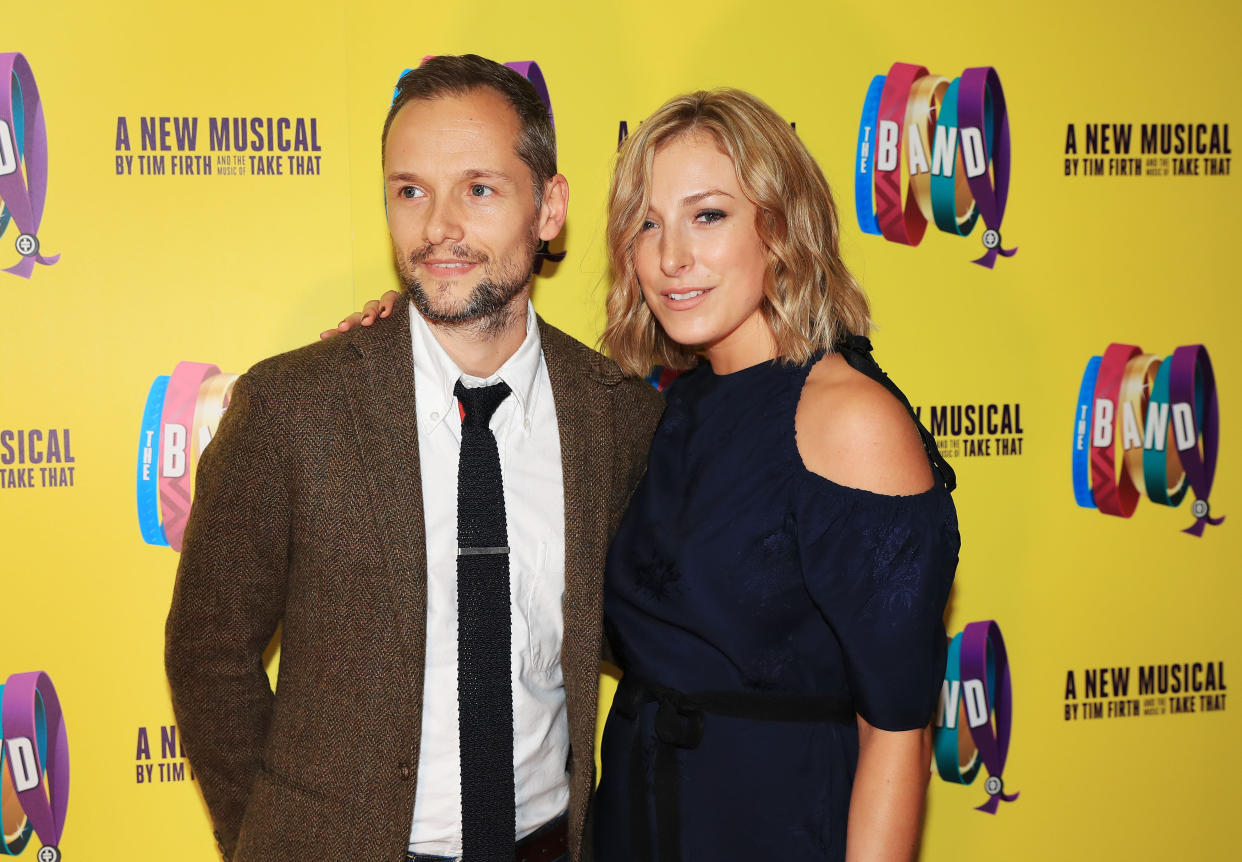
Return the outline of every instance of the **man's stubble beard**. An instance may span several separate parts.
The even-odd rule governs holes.
[[[455,307],[446,307],[445,302],[451,302],[451,288],[446,281],[436,288],[434,300],[415,273],[417,264],[431,255],[431,248],[426,246],[416,250],[405,260],[397,259],[397,273],[407,296],[421,315],[431,324],[461,330],[483,340],[493,340],[508,330],[517,315],[515,299],[529,284],[538,243],[536,226],[533,222],[527,244],[527,254],[512,261],[508,265],[496,264],[486,256],[464,245],[454,245],[449,250],[453,257],[480,264],[484,267],[484,275],[464,302],[455,303]]]

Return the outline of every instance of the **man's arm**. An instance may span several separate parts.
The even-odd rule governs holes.
[[[288,553],[289,511],[286,485],[277,460],[281,441],[274,434],[262,399],[247,375],[239,379],[217,433],[201,457],[197,471],[196,488],[167,625],[165,660],[177,723],[215,826],[215,834],[225,859],[233,855],[252,782],[262,763],[263,745],[274,699],[263,664],[263,654],[284,611]]]

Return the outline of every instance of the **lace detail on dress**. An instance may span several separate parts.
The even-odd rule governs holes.
[[[775,530],[760,536],[757,543],[764,566],[786,566],[795,565],[798,557],[797,528],[796,520],[792,512],[787,512],[780,526]]]
[[[892,626],[900,626],[909,617],[909,613],[921,599],[923,582],[926,578],[919,539],[905,524],[887,524],[883,529],[868,528],[864,531],[868,544],[875,548],[874,563],[867,576],[872,592],[864,607],[864,615],[869,618],[879,614]]]
[[[662,558],[651,557],[636,565],[634,571],[634,582],[641,591],[657,601],[663,601],[680,594],[680,588],[677,582],[681,579],[682,573],[676,565]]]

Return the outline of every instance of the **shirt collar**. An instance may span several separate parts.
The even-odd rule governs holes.
[[[430,409],[431,414],[424,413],[420,420],[431,415],[437,416],[432,425],[444,420],[451,410],[456,410],[453,388],[459,379],[468,387],[489,385],[503,380],[509,387],[527,426],[532,421],[539,368],[542,358],[540,335],[533,306],[528,299],[525,338],[518,348],[493,375],[484,380],[462,372],[436,339],[427,323],[411,302],[410,311],[412,351],[416,374],[431,384],[427,392],[420,390],[417,394],[421,412]]]

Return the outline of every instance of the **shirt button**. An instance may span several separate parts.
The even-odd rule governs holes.
[[[524,428],[528,433],[531,429],[531,423],[529,420],[525,420],[524,423]]]
[[[398,765],[401,780],[409,780],[411,772],[409,764],[405,762],[400,762]]]
[[[434,422],[438,421],[441,415],[437,412],[431,412],[430,417],[431,421]]]

